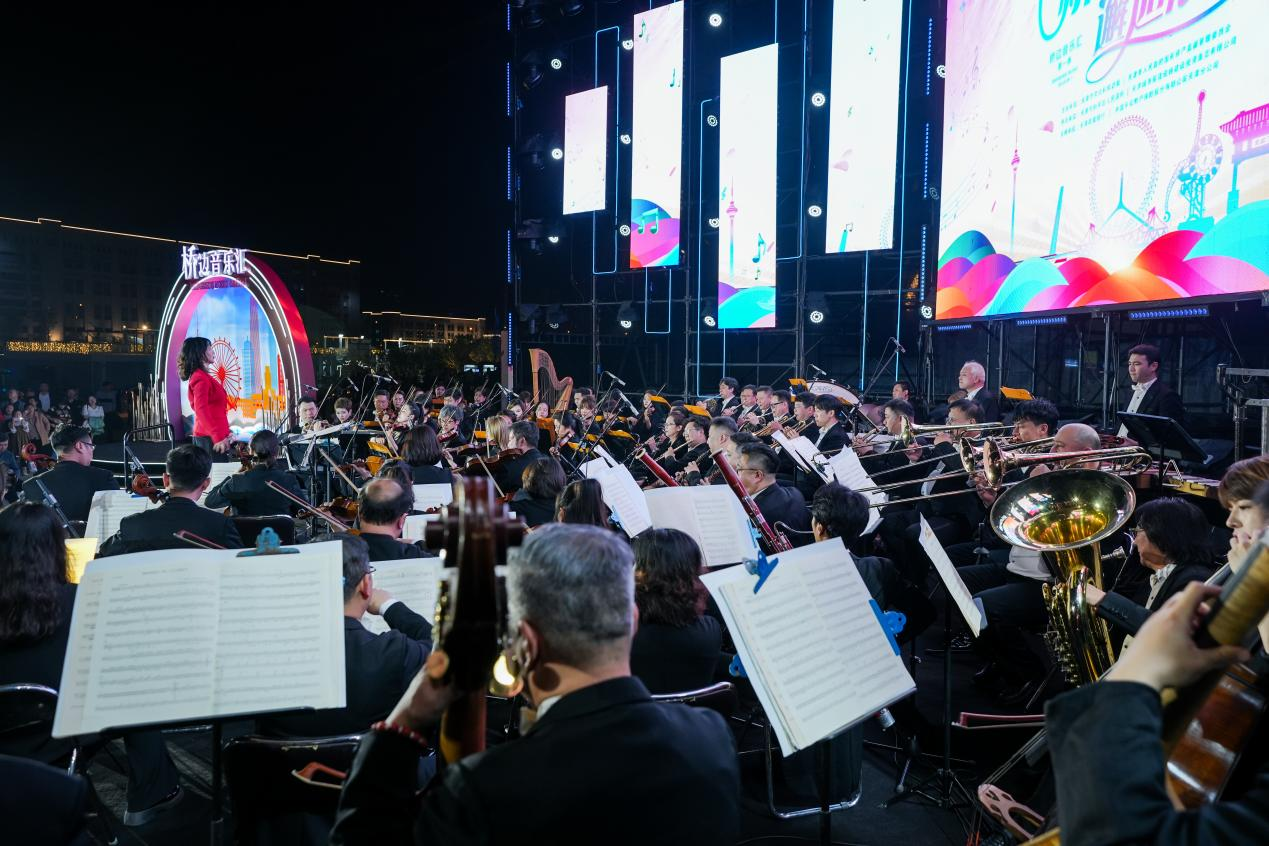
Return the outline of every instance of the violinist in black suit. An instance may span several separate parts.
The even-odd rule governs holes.
[[[783,531],[775,523],[780,522],[795,532],[810,532],[810,513],[805,498],[796,487],[779,485],[777,481],[778,460],[774,452],[764,444],[757,442],[740,445],[736,471],[742,485],[752,498],[768,524],[776,531]],[[787,534],[788,538],[796,546],[810,542],[807,535]]]
[[[1183,425],[1185,418],[1184,407],[1180,396],[1168,386],[1159,380],[1160,352],[1156,345],[1142,344],[1130,348],[1127,367],[1132,386],[1131,396],[1123,411],[1129,413],[1136,413],[1168,417]],[[1128,437],[1127,428],[1121,425],[1117,434],[1121,437]]]
[[[174,448],[168,453],[163,481],[167,491],[167,500],[157,508],[125,517],[121,520],[118,532],[104,543],[98,555],[102,557],[155,549],[183,548],[188,545],[173,536],[177,531],[185,530],[228,549],[242,548],[243,544],[233,520],[219,511],[200,505],[198,501],[208,486],[211,464],[211,455],[199,447],[189,444]]]
[[[979,422],[1000,422],[1000,408],[998,396],[985,386],[986,376],[985,369],[981,363],[972,360],[964,363],[958,374],[958,387],[966,392],[965,398],[975,402],[982,408],[985,420]]]
[[[512,497],[508,505],[511,511],[524,520],[525,524],[531,528],[556,520],[556,499],[566,486],[566,477],[559,461],[548,455],[538,459],[525,470],[522,480],[522,487]],[[569,414],[567,411],[556,414]]]
[[[45,502],[45,495],[37,481],[42,484],[55,499],[68,521],[87,521],[93,495],[98,490],[119,490],[119,484],[109,470],[91,465],[95,450],[91,431],[85,427],[67,425],[58,428],[52,435],[50,442],[59,460],[51,469],[27,479],[22,485],[23,497],[30,502]]]
[[[369,482],[361,488],[358,497],[358,528],[369,549],[370,562],[430,557],[436,557],[419,544],[400,539],[407,517],[414,503],[413,492],[394,479],[380,478]]]
[[[292,502],[269,486],[268,482],[274,482],[300,499],[308,501],[296,477],[291,472],[278,468],[279,442],[277,435],[270,430],[262,429],[254,434],[250,440],[251,466],[226,478],[208,492],[205,502],[207,508],[218,509],[230,508],[235,516],[291,515],[296,507]]]
[[[453,477],[452,470],[440,465],[443,448],[435,431],[427,425],[416,425],[408,431],[401,442],[400,451],[401,457],[410,467],[414,485],[452,483]]]
[[[733,844],[739,835],[740,781],[734,741],[723,718],[710,710],[652,701],[646,687],[630,673],[630,652],[636,621],[632,551],[623,537],[594,526],[550,524],[533,531],[507,569],[507,605],[514,641],[509,650],[525,681],[525,694],[532,705],[521,737],[448,765],[444,776],[419,798],[416,770],[425,748],[420,737],[436,726],[456,693],[451,684],[435,681],[438,661],[431,659],[387,719],[364,736],[343,789],[331,843],[501,844],[602,843],[611,846],[658,843]]]
[[[539,429],[535,421],[529,420],[522,420],[511,424],[509,431],[509,448],[522,450],[520,455],[502,461],[492,470],[500,490],[505,494],[513,493],[521,488],[524,470],[544,455],[537,449]]]

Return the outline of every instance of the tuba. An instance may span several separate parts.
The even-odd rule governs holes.
[[[1113,664],[1114,656],[1106,623],[1096,616],[1084,593],[1086,585],[1102,586],[1099,542],[1117,532],[1129,519],[1135,506],[1135,492],[1123,478],[1108,472],[1084,469],[1056,470],[1018,483],[1002,493],[993,506],[989,522],[998,536],[1014,546],[1041,552],[1055,577],[1055,584],[1043,586],[1050,624],[1045,638],[1069,682],[1078,686],[1093,682]]]

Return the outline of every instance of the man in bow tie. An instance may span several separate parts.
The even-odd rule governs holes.
[[[1169,417],[1180,424],[1184,424],[1184,407],[1179,394],[1157,379],[1160,362],[1160,350],[1153,345],[1141,344],[1129,349],[1127,369],[1132,385],[1129,403],[1123,411],[1129,413],[1137,413]],[[1128,431],[1122,424],[1117,434],[1121,437],[1127,437]]]

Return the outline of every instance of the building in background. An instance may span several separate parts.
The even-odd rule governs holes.
[[[365,311],[364,315],[370,337],[376,342],[384,345],[412,343],[445,343],[461,338],[480,338],[486,335],[484,318],[451,317],[406,313],[395,311]]]

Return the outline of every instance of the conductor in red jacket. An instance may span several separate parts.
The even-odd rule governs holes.
[[[178,366],[180,378],[188,381],[188,397],[194,416],[193,443],[213,455],[227,452],[231,443],[232,435],[228,422],[228,410],[235,407],[236,402],[228,397],[222,385],[205,368],[212,361],[210,340],[202,337],[187,337],[182,345]]]

